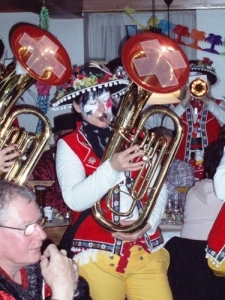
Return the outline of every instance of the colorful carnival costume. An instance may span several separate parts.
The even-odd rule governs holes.
[[[162,218],[167,200],[167,190],[164,184],[148,222],[151,226],[150,230],[134,241],[125,241],[114,238],[110,232],[99,225],[90,213],[84,219],[74,236],[72,249],[74,257],[79,266],[79,273],[89,282],[91,297],[95,300],[115,300],[124,299],[125,295],[130,299],[146,299],[151,293],[151,299],[172,299],[166,273],[169,262],[168,252],[163,248],[163,241],[158,227]],[[114,186],[119,185],[121,190],[128,192],[136,173],[114,171],[108,159],[101,164],[101,159],[109,138],[110,132],[110,127],[100,128],[83,120],[81,127],[58,142],[56,162],[57,175],[66,204],[73,210],[73,224],[77,220],[84,210],[88,210]],[[71,103],[72,99],[78,97],[81,91],[87,90],[91,99],[83,109],[88,115],[93,108],[90,102],[92,101],[94,106],[96,101],[92,93],[99,89],[105,89],[105,95],[109,92],[115,96],[116,92],[125,90],[127,84],[125,80],[114,78],[104,78],[104,73],[100,76],[101,71],[91,67],[79,73],[77,78],[83,83],[96,76],[94,85],[75,90],[67,97],[60,101],[56,105]],[[126,212],[131,202],[131,197],[127,194],[115,192],[110,200],[115,210]],[[136,220],[147,196],[135,206],[133,214],[129,220]],[[108,217],[114,222],[118,224],[119,216],[109,212]],[[110,97],[104,104],[106,112],[112,108]],[[84,79],[79,75],[83,75]],[[100,78],[99,82],[96,78]]]
[[[219,131],[222,125],[225,124],[225,102],[220,100],[213,99],[211,95],[209,95],[210,99],[209,105],[202,102],[204,101],[192,98],[185,108],[182,105],[182,103],[177,104],[173,109],[181,119],[184,131],[184,136],[176,155],[176,158],[192,163],[194,170],[196,179],[202,179],[204,172],[204,166],[203,162],[204,148],[209,144],[218,138]],[[211,87],[217,84],[218,79],[215,70],[212,66],[213,62],[206,58],[202,60],[190,61],[191,76],[206,75]],[[173,129],[173,125],[167,118],[163,122],[163,126]]]
[[[51,300],[52,293],[50,288],[44,281],[43,277],[41,273],[40,264],[36,263],[21,269],[22,284],[18,284],[11,279],[4,270],[0,268],[0,299],[3,300]],[[89,294],[89,289],[86,282],[80,277],[78,284],[77,290],[77,294],[74,298],[74,300],[91,300]]]

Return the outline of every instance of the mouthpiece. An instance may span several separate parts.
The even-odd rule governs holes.
[[[105,113],[103,113],[98,117],[101,122],[107,122],[108,124],[108,115]]]

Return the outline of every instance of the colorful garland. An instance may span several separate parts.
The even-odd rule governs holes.
[[[38,105],[39,109],[45,114],[47,114],[49,107],[49,100],[51,85],[49,85],[39,81],[38,80],[35,84],[38,92],[38,99],[37,97]],[[39,119],[36,129],[36,132],[37,134],[41,132],[42,130],[42,121]]]
[[[42,83],[44,82],[37,81],[36,84],[35,83],[38,93],[38,98],[37,96],[38,105],[39,109],[45,114],[47,114],[49,108],[50,96],[50,92],[51,86],[48,84]],[[49,16],[48,9],[44,6],[43,6],[40,13],[40,21],[39,26],[43,29],[48,31],[49,27]],[[42,121],[39,119],[36,129],[36,134],[39,134],[42,130]]]

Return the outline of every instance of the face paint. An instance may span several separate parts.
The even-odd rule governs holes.
[[[84,106],[83,109],[83,113],[87,116],[91,116],[96,113],[99,109],[100,112],[100,109],[101,105],[104,105],[104,108],[106,113],[111,115],[112,103],[112,99],[109,92],[105,92],[101,95],[97,97],[99,98],[94,99],[92,93],[90,93],[90,96],[87,102]]]
[[[75,103],[74,106],[75,110],[81,113],[82,117],[82,119],[90,124],[94,125],[100,128],[104,128],[108,126],[109,126],[109,122],[112,118],[112,104],[113,104],[111,96],[109,91],[104,89],[101,90],[92,92],[90,91],[84,95],[80,102],[79,107],[80,108],[77,108]]]
[[[87,101],[86,105],[84,105],[83,109],[83,113],[87,115],[88,116],[92,116],[95,112],[96,111],[98,110],[99,106],[99,101],[95,99],[91,99]]]
[[[100,97],[99,95],[99,100],[102,101],[107,113],[110,113],[111,115],[112,103],[112,99],[109,92],[105,92],[107,93],[103,93]]]

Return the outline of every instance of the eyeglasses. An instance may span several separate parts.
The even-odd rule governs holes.
[[[33,234],[35,230],[37,225],[41,226],[41,228],[44,228],[45,225],[47,220],[47,217],[41,217],[38,221],[32,224],[27,225],[26,227],[22,229],[23,228],[7,227],[9,226],[0,225],[0,227],[5,228],[17,230],[24,231],[24,235],[27,236],[29,236]]]

